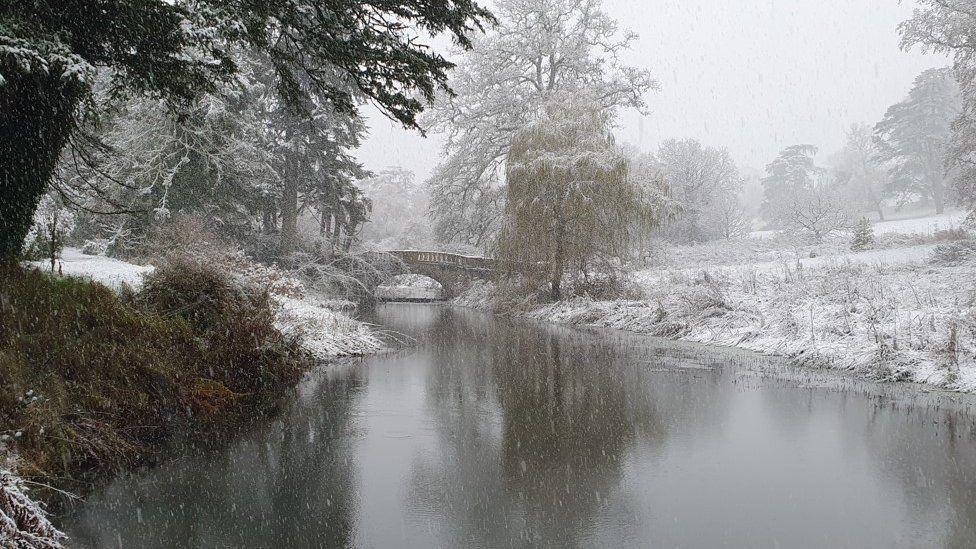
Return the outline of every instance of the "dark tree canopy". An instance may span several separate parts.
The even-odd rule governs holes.
[[[9,260],[17,254],[31,216],[52,175],[57,158],[73,131],[80,106],[90,97],[95,71],[108,70],[113,94],[136,93],[180,101],[214,90],[219,82],[232,79],[238,70],[233,52],[237,48],[264,56],[277,75],[279,95],[299,113],[311,95],[341,112],[353,113],[359,97],[373,101],[389,116],[409,127],[417,127],[416,116],[439,88],[447,90],[448,61],[422,43],[420,36],[447,33],[462,47],[470,46],[467,34],[491,19],[491,15],[471,0],[2,0],[0,10],[0,135],[5,145],[0,162],[0,259]]]
[[[186,99],[203,90],[210,91],[217,79],[230,77],[237,71],[230,48],[248,47],[266,55],[280,76],[283,96],[298,102],[309,90],[330,101],[340,110],[354,109],[354,93],[364,93],[395,119],[409,126],[415,126],[415,115],[424,107],[415,92],[428,101],[438,87],[446,89],[446,71],[452,64],[417,40],[417,30],[432,34],[449,33],[460,46],[470,46],[467,34],[492,17],[472,0],[175,0],[6,0],[0,24],[0,63],[4,76],[35,72],[44,65],[50,73],[90,68],[113,68],[115,88]],[[352,86],[337,84],[334,75],[337,68]]]

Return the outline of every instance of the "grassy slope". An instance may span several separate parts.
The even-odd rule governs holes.
[[[203,429],[234,422],[263,397],[294,382],[307,363],[297,346],[274,329],[265,297],[238,287],[201,266],[158,270],[140,295],[120,296],[102,285],[74,278],[57,278],[32,270],[10,270],[0,273],[0,435],[20,456],[22,473],[75,489],[87,471],[105,472],[145,460],[157,452],[159,443],[179,431]]]

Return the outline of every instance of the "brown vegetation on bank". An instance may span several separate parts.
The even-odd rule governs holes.
[[[254,415],[282,389],[294,385],[310,360],[295,341],[275,330],[272,305],[267,293],[246,285],[201,262],[174,259],[159,267],[139,293],[125,292],[120,296],[100,284],[72,278],[56,278],[35,270],[8,268],[0,273],[0,443],[18,455],[21,474],[76,491],[84,491],[92,477],[151,460],[161,453],[162,443],[178,435],[229,428]]]

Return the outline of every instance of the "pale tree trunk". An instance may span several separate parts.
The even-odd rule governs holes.
[[[337,253],[339,249],[339,242],[341,227],[340,223],[340,219],[337,214],[334,218],[334,222],[332,230],[331,241],[331,246],[333,254]]]
[[[264,205],[262,220],[262,229],[265,234],[272,234],[278,231],[278,225],[276,205],[274,202],[269,202]]]
[[[330,214],[326,210],[323,204],[320,214],[319,231],[319,237],[325,237],[328,230],[329,225],[330,221]]]

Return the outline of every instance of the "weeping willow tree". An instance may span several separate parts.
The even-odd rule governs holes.
[[[508,192],[504,224],[497,238],[494,251],[500,260],[515,267],[514,271],[544,277],[551,299],[560,299],[563,278],[569,272],[586,278],[594,272],[614,273],[636,239],[658,223],[663,213],[663,188],[631,176],[627,159],[614,144],[610,131],[611,114],[594,104],[575,100],[554,102],[547,105],[537,120],[516,133],[513,138],[506,168]]]

